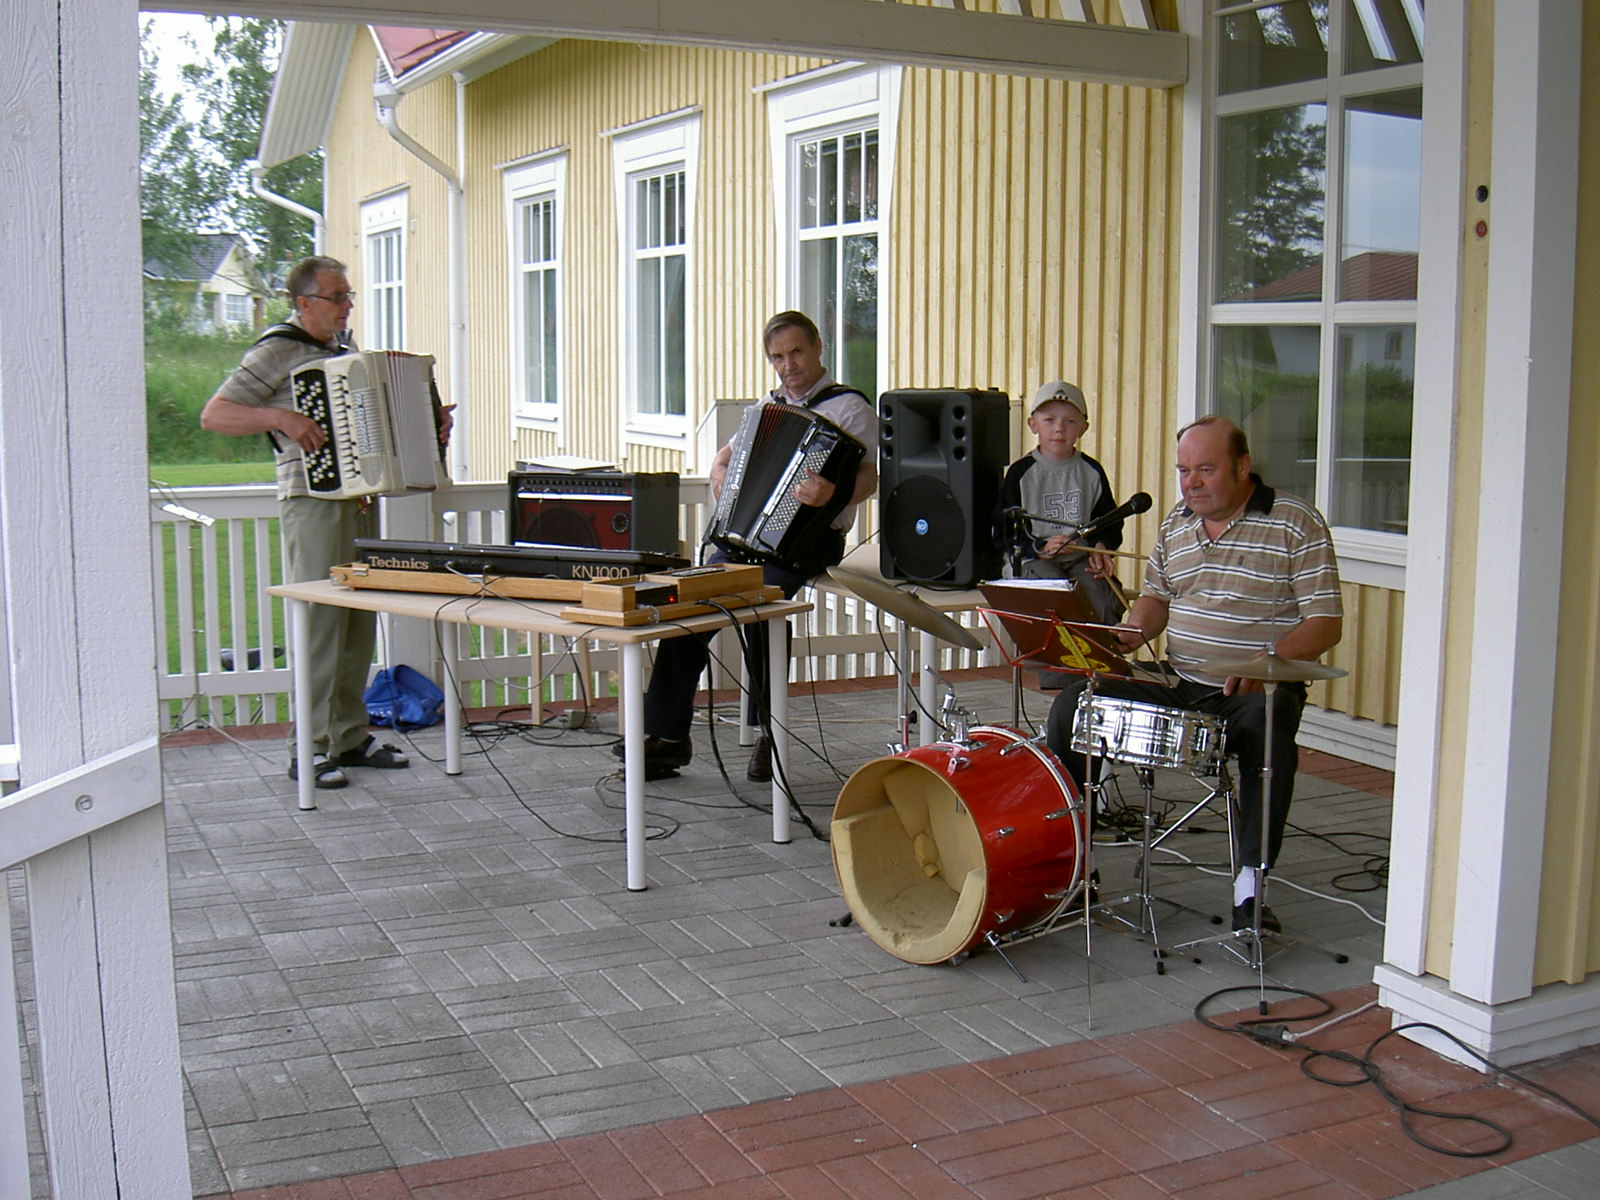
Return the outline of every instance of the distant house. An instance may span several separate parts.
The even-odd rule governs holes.
[[[171,301],[186,302],[193,306],[196,324],[204,329],[253,328],[260,324],[268,292],[243,241],[234,234],[220,233],[198,235],[191,254],[178,256],[178,261],[165,261],[158,257],[147,258],[142,267],[147,295],[159,294]]]

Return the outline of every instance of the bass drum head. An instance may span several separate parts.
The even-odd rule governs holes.
[[[1047,749],[1030,744],[1002,758],[1002,750],[1022,739],[1004,728],[977,727],[969,744],[938,743],[866,763],[845,782],[831,821],[831,850],[841,891],[859,927],[885,951],[910,963],[929,964],[947,961],[993,935],[1006,939],[1047,921],[1068,906],[1082,879],[1082,811],[1071,783]]]
[[[970,945],[978,930],[988,885],[981,835],[950,783],[928,765],[908,757],[875,759],[852,774],[840,794],[832,820],[831,841],[836,873],[845,899],[860,928],[886,951],[910,963],[928,964],[946,961]]]

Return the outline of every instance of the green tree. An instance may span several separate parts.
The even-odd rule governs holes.
[[[194,246],[197,233],[233,231],[245,242],[267,279],[279,280],[289,264],[313,250],[312,233],[307,220],[253,194],[251,171],[282,45],[285,25],[279,21],[214,16],[206,21],[210,46],[194,45],[195,60],[179,68],[186,98],[160,92],[150,22],[145,23],[141,46],[141,197],[146,256],[169,260]],[[263,181],[268,189],[315,210],[321,207],[321,155],[318,151],[268,169]]]

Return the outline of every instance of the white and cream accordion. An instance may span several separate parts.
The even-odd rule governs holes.
[[[438,435],[440,402],[434,380],[434,357],[377,349],[314,360],[291,370],[290,379],[295,408],[321,426],[327,438],[320,449],[304,455],[308,489],[314,497],[339,499],[434,490],[439,484],[442,453]]]

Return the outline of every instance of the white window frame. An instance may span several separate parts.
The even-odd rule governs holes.
[[[504,213],[509,287],[507,304],[512,390],[510,407],[513,439],[519,429],[534,428],[560,433],[562,421],[561,397],[566,377],[563,347],[565,326],[563,262],[568,154],[559,149],[503,166]],[[526,392],[527,348],[523,340],[524,319],[523,260],[518,243],[520,224],[517,211],[523,203],[548,200],[553,207],[555,259],[541,269],[555,272],[555,396],[540,401],[530,400]]]
[[[250,297],[245,294],[225,292],[220,294],[220,320],[227,325],[240,325],[248,323],[250,319]],[[229,309],[235,306],[239,309],[237,316],[231,314]]]
[[[773,309],[795,308],[799,292],[801,234],[800,229],[799,146],[820,137],[877,128],[878,136],[878,205],[877,378],[879,391],[890,387],[888,336],[892,271],[890,229],[903,68],[898,65],[869,66],[843,62],[756,89],[766,94],[773,183],[774,218],[779,250]],[[822,330],[830,363],[833,351],[831,331]]]
[[[1341,68],[1317,79],[1219,96],[1218,13],[1257,5],[1186,0],[1180,21],[1191,37],[1191,79],[1204,80],[1204,86],[1187,89],[1184,117],[1183,193],[1200,197],[1185,220],[1183,260],[1180,275],[1186,345],[1180,349],[1180,420],[1186,422],[1217,408],[1213,362],[1215,328],[1227,325],[1305,325],[1320,329],[1317,496],[1311,498],[1325,515],[1331,511],[1336,414],[1334,389],[1340,328],[1359,325],[1418,324],[1420,313],[1418,302],[1340,301],[1336,285],[1342,242],[1344,104],[1350,97],[1422,87],[1422,63],[1344,72],[1342,0],[1331,0],[1327,57]],[[1303,303],[1214,302],[1213,227],[1219,190],[1217,132],[1222,117],[1311,101],[1327,104],[1327,128],[1322,299]],[[1349,582],[1404,590],[1407,535],[1333,525],[1342,578]]]
[[[646,444],[689,453],[696,394],[696,327],[694,312],[696,257],[695,218],[698,183],[701,116],[698,107],[662,115],[605,133],[611,140],[613,160],[614,211],[617,233],[618,292],[617,337],[620,425],[625,443]],[[684,414],[638,413],[633,402],[639,388],[636,358],[638,307],[632,214],[635,181],[640,177],[665,173],[675,169],[683,171],[685,310]]]
[[[367,349],[406,350],[406,283],[407,237],[409,218],[409,193],[405,189],[363,201],[360,209],[363,294],[358,299],[357,309],[361,314],[362,335],[360,344]],[[375,252],[380,244],[393,240],[395,248],[394,261],[397,273],[394,278],[380,280],[376,271]]]

